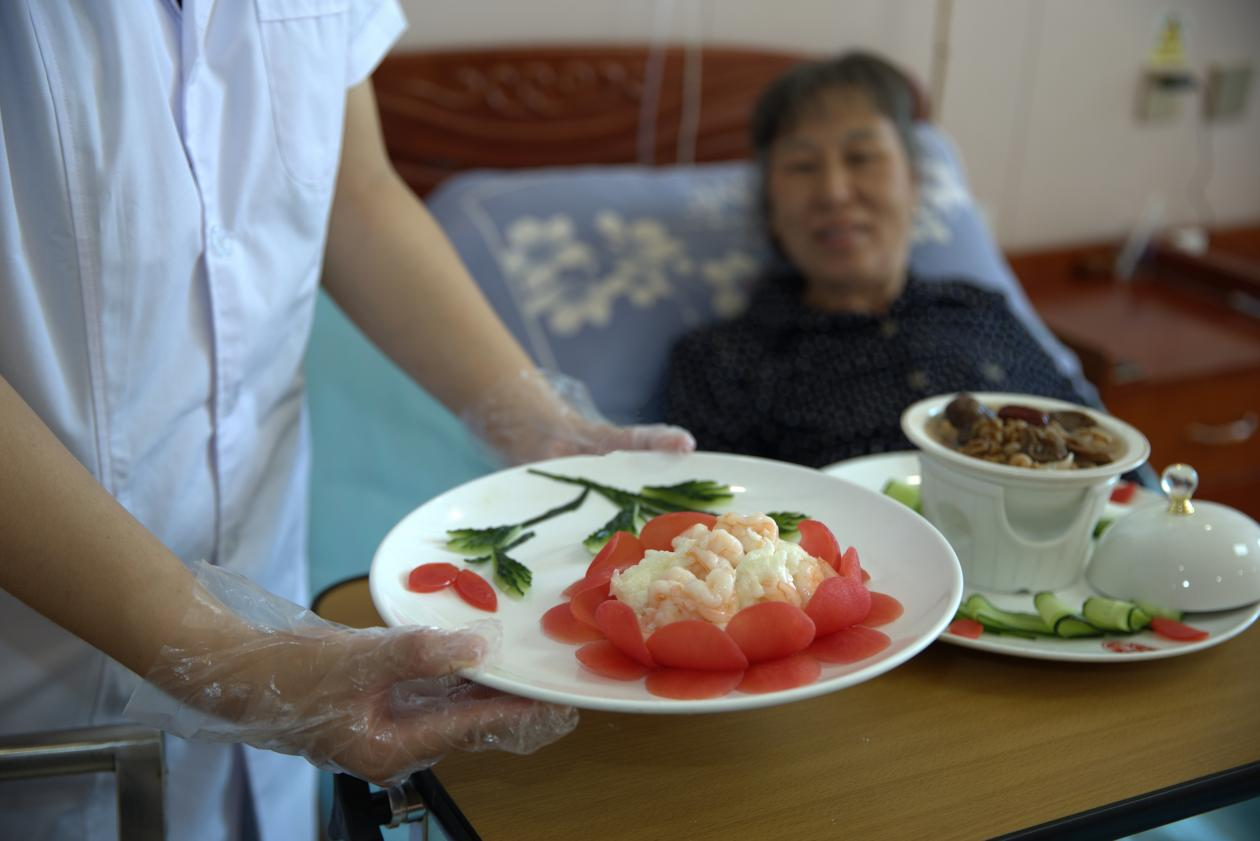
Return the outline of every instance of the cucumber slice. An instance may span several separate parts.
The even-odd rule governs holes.
[[[1054,627],[1057,636],[1065,639],[1103,636],[1103,631],[1078,616],[1069,615],[1060,618]]]
[[[922,513],[920,486],[889,478],[882,489],[882,493],[894,499],[919,513]]]
[[[1042,619],[1052,628],[1062,619],[1073,615],[1074,611],[1053,592],[1043,591],[1035,594],[1034,599],[1034,605]]]
[[[1082,613],[1086,621],[1103,630],[1125,633],[1133,633],[1148,625],[1151,617],[1131,602],[1095,596],[1086,599],[1082,609]]]
[[[1135,600],[1136,606],[1144,613],[1151,617],[1159,617],[1169,619],[1175,621],[1181,621],[1183,617],[1183,612],[1179,610],[1164,608],[1142,600]]]
[[[964,610],[973,619],[979,622],[987,628],[991,626],[998,631],[1023,635],[1054,636],[1053,630],[1039,615],[1035,614],[1000,610],[980,594],[974,594],[966,600]]]
[[[1063,638],[1071,638],[1095,636],[1102,636],[1102,631],[1074,613],[1068,605],[1052,592],[1044,591],[1034,595],[1034,603],[1043,621],[1052,628],[1056,636]]]

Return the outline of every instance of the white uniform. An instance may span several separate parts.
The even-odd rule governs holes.
[[[106,489],[187,563],[206,558],[242,573],[288,599],[304,603],[307,457],[301,367],[316,295],[340,143],[346,89],[367,77],[405,25],[396,0],[182,0],[31,0],[0,1],[0,372]],[[192,743],[168,738],[167,816],[171,839],[239,838],[252,800],[263,839],[314,839],[314,771],[301,759],[225,745]],[[134,680],[130,673],[0,591],[0,732],[25,732],[117,722]],[[114,839],[112,775],[58,779],[56,786],[0,782],[0,838]]]

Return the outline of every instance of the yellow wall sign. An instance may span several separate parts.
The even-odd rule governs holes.
[[[1185,27],[1183,19],[1175,14],[1169,14],[1164,19],[1159,29],[1155,44],[1148,56],[1152,67],[1166,68],[1183,67],[1187,64],[1184,41]]]

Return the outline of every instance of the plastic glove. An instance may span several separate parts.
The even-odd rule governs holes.
[[[618,426],[609,422],[595,406],[585,385],[576,379],[556,372],[530,370],[499,384],[462,415],[463,422],[511,464],[578,454],[600,454],[623,449],[686,453],[695,450],[695,440],[687,430],[664,424]]]
[[[195,567],[201,589],[183,632],[196,643],[164,648],[129,703],[124,716],[189,739],[238,742],[303,757],[324,770],[342,771],[381,785],[394,785],[415,771],[429,767],[451,750],[477,751],[495,749],[527,754],[571,732],[578,722],[575,710],[504,694],[455,677],[453,672],[487,660],[498,644],[499,624],[483,621],[463,631],[444,631],[422,627],[356,630],[325,621],[309,611],[266,592],[243,577],[202,562]]]

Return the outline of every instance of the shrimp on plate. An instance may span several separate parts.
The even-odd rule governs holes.
[[[822,580],[836,574],[828,564],[808,554],[796,544],[780,540],[776,521],[764,515],[741,515],[728,513],[720,516],[712,528],[697,523],[673,539],[673,551],[649,550],[640,563],[612,576],[611,593],[634,610],[646,637],[658,628],[679,620],[700,619],[723,627],[740,609],[762,601],[784,601],[803,608]]]

